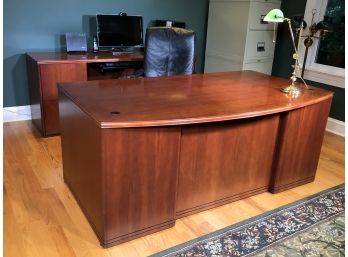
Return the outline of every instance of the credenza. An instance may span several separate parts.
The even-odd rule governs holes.
[[[61,83],[59,87],[59,100],[64,180],[71,190],[98,237],[102,246],[107,247],[173,226],[176,219],[253,195],[268,191],[275,193],[314,181],[324,133],[333,93],[317,88],[306,90],[296,99],[279,91],[290,81],[250,71],[244,71],[155,78],[142,78],[123,80],[110,80],[69,83]]]
[[[48,52],[44,53],[29,53],[26,55],[27,59],[27,69],[29,90],[32,121],[43,137],[56,135],[60,133],[58,106],[58,94],[57,83],[62,82],[82,81],[113,78],[126,77],[134,73],[134,71],[142,67],[143,53],[139,52],[128,54],[114,54],[105,52],[99,53],[71,54],[56,52]]]

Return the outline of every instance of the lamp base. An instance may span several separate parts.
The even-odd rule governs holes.
[[[279,90],[284,93],[288,94],[294,97],[295,97],[299,96],[302,92],[301,88],[293,84],[290,85],[282,88]]]

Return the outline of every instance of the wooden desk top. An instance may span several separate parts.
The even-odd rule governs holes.
[[[69,54],[65,52],[39,52],[35,53],[27,53],[27,55],[34,59],[37,63],[41,64],[58,63],[73,63],[80,62],[84,63],[107,62],[112,62],[143,61],[143,53],[139,52],[119,54],[113,54],[110,52],[100,52],[96,53],[88,52],[85,54],[79,54],[75,53],[73,54]]]
[[[290,98],[287,94],[280,92],[279,88],[288,85],[290,81],[285,79],[274,77],[251,71],[230,72],[203,74],[197,74],[190,76],[181,76],[154,78],[142,78],[122,80],[110,80],[67,83],[60,83],[59,90],[63,91],[66,95],[103,128],[138,127],[188,124],[229,120],[253,117],[282,112],[313,104],[332,97],[333,93],[317,88],[310,90],[305,90],[301,96],[295,99]]]

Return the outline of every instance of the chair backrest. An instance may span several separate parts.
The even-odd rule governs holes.
[[[195,33],[194,31],[180,28],[170,27],[151,27],[147,29],[145,39],[144,73],[145,77],[152,77],[167,76],[183,74],[192,74],[194,67],[194,49]]]

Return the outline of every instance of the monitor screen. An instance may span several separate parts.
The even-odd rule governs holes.
[[[118,48],[122,47],[143,46],[143,27],[142,16],[123,16],[111,14],[97,14],[96,18],[97,22],[97,31],[98,43],[99,47]]]

